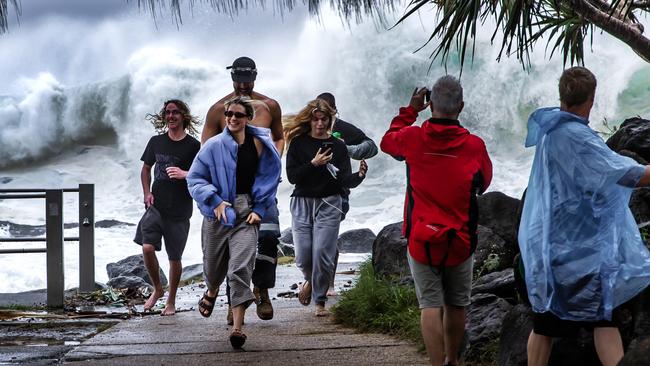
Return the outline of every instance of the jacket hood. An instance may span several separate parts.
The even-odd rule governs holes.
[[[527,136],[525,142],[525,147],[536,146],[540,139],[551,130],[561,124],[569,122],[578,122],[586,125],[588,124],[588,120],[572,113],[561,111],[559,107],[545,107],[537,110],[530,115],[527,125]]]
[[[422,124],[421,128],[428,138],[437,141],[444,141],[444,144],[440,144],[434,143],[429,145],[435,148],[437,146],[444,147],[444,149],[454,148],[455,147],[463,144],[466,137],[470,135],[468,130],[461,126],[457,120],[443,119],[437,119],[431,118]]]

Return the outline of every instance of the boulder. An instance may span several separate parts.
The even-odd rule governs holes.
[[[489,192],[478,197],[479,213],[479,217],[478,224],[486,227],[490,229],[496,234],[505,240],[507,244],[512,247],[515,252],[518,252],[517,237],[517,229],[519,200],[508,196],[500,192]]]
[[[492,294],[479,294],[471,297],[471,304],[468,308],[466,319],[466,331],[471,353],[472,349],[498,338],[501,331],[503,320],[512,307],[508,302]]]
[[[116,263],[108,263],[106,267],[107,269],[108,278],[111,279],[121,276],[133,276],[142,278],[147,284],[153,285],[145,267],[142,255],[137,255],[130,256],[121,260]],[[167,285],[167,279],[161,268],[159,271],[162,287]]]
[[[201,282],[203,279],[203,265],[202,263],[191,265],[183,268],[180,280],[180,284],[187,284],[197,282]]]
[[[607,140],[606,144],[613,150],[618,152],[622,150],[628,150],[634,152],[646,161],[650,161],[650,121],[638,117],[634,117],[625,120],[620,126],[618,130]]]
[[[136,226],[136,225],[132,223],[124,222],[112,219],[108,219],[110,220],[100,220],[95,222],[95,227],[98,228],[108,228],[120,226]]]
[[[288,244],[281,241],[278,244],[278,257],[295,257],[295,249],[293,244]]]
[[[110,279],[107,283],[107,285],[113,288],[120,289],[138,289],[142,287],[147,287],[151,288],[150,284],[140,277],[134,276],[118,276]]]
[[[372,264],[376,275],[385,276],[397,276],[402,277],[411,275],[406,255],[407,251],[407,240],[402,235],[402,222],[386,225],[378,234],[373,244],[372,253]]]
[[[644,337],[636,340],[632,343],[621,361],[617,366],[646,366],[649,364],[650,356],[650,337]]]
[[[532,318],[532,311],[527,305],[519,304],[512,308],[505,316],[502,323],[500,334],[500,347],[497,365],[504,366],[527,366],[527,343],[528,337],[533,327]]]
[[[514,271],[511,267],[502,271],[488,274],[477,279],[472,286],[472,295],[482,294],[480,293],[492,294],[508,301],[511,303],[516,303],[517,295],[516,295]]]
[[[478,241],[474,256],[474,265],[473,269],[474,277],[478,277],[493,272],[503,270],[512,266],[513,260],[518,251],[516,248],[509,244],[500,236],[496,234],[489,228],[479,225],[477,231]]]
[[[293,241],[292,232],[291,228],[287,228],[281,232],[281,235],[279,239],[280,242],[286,244],[293,244]]]
[[[337,245],[340,253],[371,253],[376,236],[369,228],[365,228],[363,229],[356,229],[347,231],[340,235],[338,239]]]

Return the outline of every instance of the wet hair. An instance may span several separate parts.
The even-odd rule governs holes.
[[[458,114],[461,109],[463,101],[463,89],[458,79],[450,75],[446,75],[438,79],[432,87],[431,100],[434,109],[446,115]]]
[[[316,97],[316,99],[320,99],[326,101],[332,108],[336,110],[337,109],[336,106],[335,98],[333,94],[329,92],[325,92],[320,94]]]
[[[585,102],[591,98],[595,92],[597,82],[593,73],[584,67],[571,67],[563,72],[559,81],[559,93],[561,102],[568,107],[579,105]]]
[[[238,96],[229,100],[224,103],[224,111],[228,111],[231,105],[236,104],[242,106],[245,110],[246,115],[251,121],[254,117],[255,111],[254,112],[253,101],[249,97],[245,96]]]
[[[183,116],[183,128],[191,135],[195,137],[199,135],[198,127],[201,123],[199,119],[191,114],[189,108],[185,102],[177,99],[171,99],[164,102],[163,106],[157,114],[149,114],[146,116],[146,120],[150,121],[158,133],[166,133],[168,128],[168,124],[165,118],[166,107],[172,103],[180,110]]]
[[[289,145],[292,139],[300,135],[310,132],[312,117],[315,112],[323,112],[329,119],[328,132],[331,132],[336,112],[327,102],[321,99],[316,99],[311,101],[295,115],[286,117],[283,121],[283,127],[286,145]]]

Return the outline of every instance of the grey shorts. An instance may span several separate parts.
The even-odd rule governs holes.
[[[190,224],[189,219],[181,220],[176,219],[172,220],[163,218],[157,209],[152,204],[145,212],[138,224],[135,237],[134,242],[140,245],[146,244],[150,244],[154,246],[156,251],[160,251],[162,247],[162,237],[165,241],[165,247],[169,261],[177,261],[181,260],[188,236]]]
[[[464,307],[470,305],[473,262],[473,255],[464,262],[456,266],[444,268],[441,275],[439,267],[432,267],[428,265],[416,262],[407,251],[407,256],[414,282],[419,305],[421,309],[425,308],[440,307],[444,305],[451,305],[460,307]]]

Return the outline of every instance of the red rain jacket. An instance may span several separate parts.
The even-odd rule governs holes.
[[[470,133],[455,120],[443,119],[429,119],[420,126],[411,126],[417,118],[417,113],[411,106],[400,108],[399,115],[392,120],[390,127],[383,137],[380,145],[381,150],[400,160],[405,160],[407,168],[407,189],[404,210],[403,234],[408,240],[408,249],[411,256],[418,262],[435,266],[454,266],[462,263],[474,252],[477,242],[476,233],[478,218],[477,194],[482,194],[490,184],[492,177],[492,165],[482,139]]]

